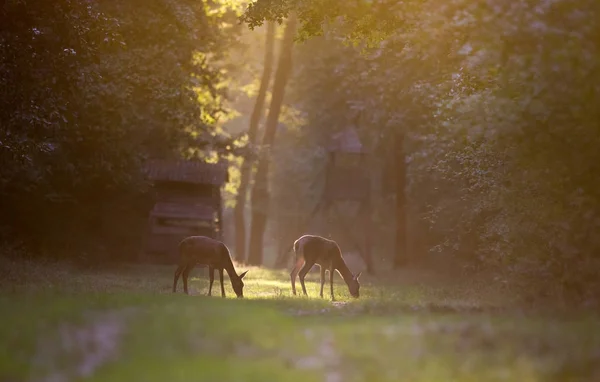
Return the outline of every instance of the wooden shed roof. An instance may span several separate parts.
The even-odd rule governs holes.
[[[217,164],[213,164],[197,161],[175,160],[176,161],[158,160],[149,160],[145,167],[148,178],[154,181],[174,181],[197,184],[208,184],[220,186],[228,180],[228,176],[227,165],[221,163]]]

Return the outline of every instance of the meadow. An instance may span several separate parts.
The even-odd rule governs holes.
[[[206,297],[208,282],[205,269],[197,268],[191,273],[190,296],[183,295],[181,281],[176,295],[171,293],[173,266],[124,265],[92,270],[83,270],[59,265],[15,262],[4,260],[0,284],[0,342],[0,381],[314,381],[594,381],[600,380],[600,322],[596,313],[582,310],[542,309],[524,304],[515,293],[491,280],[453,277],[424,269],[382,272],[376,276],[362,275],[361,298],[352,299],[338,274],[335,280],[336,301],[318,297],[318,271],[310,272],[307,283],[308,297],[291,295],[288,271],[251,268],[245,279],[245,299],[237,299],[226,276],[227,299],[220,298],[218,278],[213,287],[213,297]]]

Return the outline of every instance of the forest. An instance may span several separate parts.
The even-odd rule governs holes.
[[[407,0],[126,0],[122,1],[60,0],[49,2],[6,0],[0,9],[0,310],[5,317],[0,336],[14,351],[0,351],[0,380],[151,380],[281,380],[468,381],[472,380],[593,381],[600,377],[599,298],[600,294],[600,8],[595,0]],[[224,240],[239,272],[248,270],[244,301],[170,294],[173,266],[139,263],[154,192],[144,166],[154,158],[226,165],[228,179],[221,189]],[[318,271],[308,274],[309,299],[290,295],[289,275],[293,241],[308,232],[337,240],[352,272],[362,271],[360,299],[352,299],[338,274],[335,287],[342,302],[318,298]],[[334,201],[335,208],[319,209],[326,193],[332,154],[327,142],[352,131],[364,155],[339,154],[338,163],[349,163],[365,177],[353,183],[341,181],[341,194],[366,190],[365,209],[350,200]],[[106,338],[104,345],[65,345],[70,330]],[[189,281],[195,294],[205,295],[207,275],[201,271]],[[86,346],[100,348],[95,359]],[[130,320],[145,321],[132,330]],[[52,347],[65,348],[53,356]]]

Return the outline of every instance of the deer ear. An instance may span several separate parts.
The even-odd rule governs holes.
[[[243,279],[248,271],[246,271],[241,274],[239,276],[240,279]]]
[[[358,273],[354,278],[354,279],[358,281],[358,280],[362,273],[362,271]]]

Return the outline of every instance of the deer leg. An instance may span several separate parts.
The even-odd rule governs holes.
[[[320,295],[321,299],[323,296],[323,292],[325,280],[325,274],[326,268],[323,266],[321,266],[320,269]]]
[[[306,275],[310,270],[314,264],[314,262],[310,262],[306,261],[303,266],[299,273],[299,276],[301,285],[303,292],[304,295],[307,296],[307,294],[304,280]]]
[[[295,264],[290,274],[292,289],[293,296],[294,295],[296,295],[295,281],[299,271],[302,265],[303,260],[302,259],[298,259]]]
[[[221,288],[221,293],[223,298],[227,297],[226,296],[225,294],[224,283],[223,268],[219,268],[218,271],[219,271],[219,275]]]
[[[211,296],[211,293],[214,280],[214,268],[211,266],[210,265],[208,269],[209,271],[209,283],[208,296]]]
[[[189,294],[188,291],[188,278],[189,274],[193,267],[193,265],[187,265],[183,271],[182,278],[183,278],[184,292],[185,294]]]
[[[333,285],[334,275],[334,270],[333,265],[329,270],[330,277],[330,281],[331,297],[332,301],[335,301]]]
[[[185,265],[180,264],[177,268],[174,274],[174,278],[172,292],[173,294],[174,292],[175,294],[178,281],[179,278],[185,267]]]

